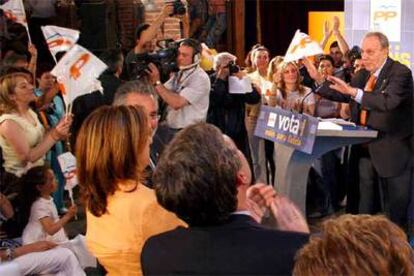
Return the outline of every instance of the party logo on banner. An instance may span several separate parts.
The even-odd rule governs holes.
[[[371,0],[371,7],[370,28],[372,31],[376,31],[383,32],[387,36],[390,41],[395,42],[399,42],[401,39],[401,0]]]
[[[315,140],[318,124],[318,120],[315,118],[305,114],[294,113],[277,107],[275,108],[263,105],[261,108],[260,115],[257,121],[256,129],[254,134],[259,137],[275,142],[293,147],[297,150],[310,154],[312,153],[313,147]]]

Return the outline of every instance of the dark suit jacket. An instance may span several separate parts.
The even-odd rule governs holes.
[[[349,97],[329,88],[329,83],[327,82],[315,91],[322,96],[335,101],[348,102],[350,103],[352,121],[359,124],[359,115],[362,108],[369,110],[367,124],[368,127],[378,131],[378,137],[374,141],[370,142],[368,147],[372,162],[376,170],[381,177],[392,177],[400,175],[407,167],[411,162],[413,152],[411,141],[413,134],[413,79],[410,69],[398,62],[388,58],[381,71],[378,77],[374,90],[370,93],[364,92],[361,105]],[[351,82],[351,86],[363,89],[369,77],[369,72],[364,69],[355,75]]]
[[[261,98],[260,94],[252,87],[252,92],[244,94],[229,94],[229,85],[228,80],[223,80],[217,77],[215,72],[210,77],[211,84],[209,108],[206,121],[216,126],[225,134],[232,138],[239,150],[241,150],[246,157],[250,156],[249,143],[248,145],[247,131],[245,125],[245,104],[256,104],[260,102]]]
[[[162,275],[180,274],[189,275],[219,275],[290,275],[293,268],[295,254],[308,240],[308,235],[291,232],[284,232],[267,229],[256,223],[249,215],[232,215],[227,223],[219,226],[180,228],[151,237],[145,244],[141,256],[142,267],[144,275],[151,275],[155,274]]]

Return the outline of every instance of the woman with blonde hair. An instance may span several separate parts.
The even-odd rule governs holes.
[[[267,76],[268,80],[272,82],[272,86],[270,91],[270,95],[268,97],[268,104],[273,107],[276,106],[276,94],[278,81],[279,83],[281,79],[281,74],[279,69],[279,65],[283,62],[283,56],[276,56],[270,60],[268,67]]]
[[[279,65],[278,69],[281,75],[279,82],[277,83],[276,98],[277,105],[285,109],[292,110],[302,113],[306,113],[310,115],[313,115],[315,111],[315,98],[310,88],[306,87],[302,85],[302,78],[300,74],[299,69],[295,63],[291,62],[286,63],[284,62]]]
[[[18,203],[18,198],[21,190],[20,177],[31,168],[37,166],[44,165],[45,155],[59,140],[63,140],[68,136],[69,130],[72,120],[71,116],[65,116],[56,126],[46,133],[35,112],[31,109],[30,104],[36,100],[32,84],[30,84],[27,73],[12,73],[7,74],[0,78],[0,145],[3,154],[5,175],[1,182],[0,190],[8,197],[13,197],[12,203],[15,208]],[[13,233],[9,235],[20,235],[23,225],[15,225]],[[20,220],[18,212],[15,219]]]
[[[162,208],[157,202],[154,192],[142,184],[144,170],[149,163],[149,147],[151,140],[151,131],[145,110],[141,107],[133,106],[104,106],[92,113],[83,124],[77,138],[76,149],[79,182],[87,213],[87,227],[86,240],[88,248],[96,257],[110,275],[141,275],[140,255],[144,242],[150,237],[156,234],[173,229],[177,226],[183,224],[176,216]]]

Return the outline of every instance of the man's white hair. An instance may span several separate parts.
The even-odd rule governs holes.
[[[229,61],[236,61],[237,57],[228,52],[222,52],[214,56],[213,70],[217,71],[218,67],[222,65],[226,65]]]

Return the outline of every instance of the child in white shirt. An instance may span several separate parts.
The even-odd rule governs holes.
[[[23,184],[22,196],[24,205],[23,210],[24,217],[28,218],[28,222],[23,232],[22,238],[23,244],[27,244],[43,240],[52,241],[56,243],[61,243],[69,240],[64,231],[63,226],[73,218],[77,211],[76,206],[71,206],[66,214],[59,219],[56,206],[51,195],[57,188],[56,181],[52,170],[47,166],[41,166],[30,169],[22,178]]]

